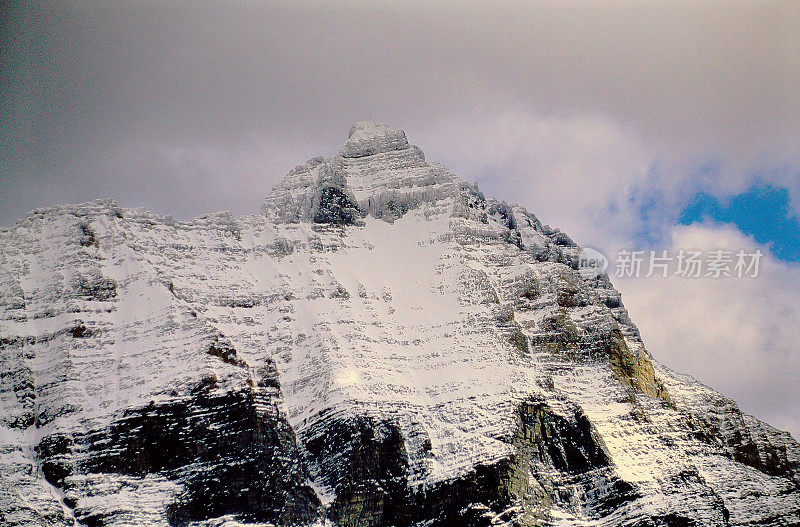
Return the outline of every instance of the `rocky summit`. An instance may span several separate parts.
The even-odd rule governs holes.
[[[238,218],[224,212],[185,222],[104,201],[37,210],[0,235],[0,524],[7,526],[462,526],[800,526],[800,446],[791,436],[742,413],[734,402],[688,377],[664,368],[648,352],[608,276],[583,277],[578,271],[579,248],[565,233],[543,224],[524,208],[488,197],[441,166],[430,163],[402,132],[380,124],[358,123],[337,156],[314,158],[292,170],[265,200],[260,214]]]

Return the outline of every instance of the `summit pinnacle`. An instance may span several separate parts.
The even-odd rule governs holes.
[[[379,124],[368,122],[358,122],[351,127],[347,141],[340,150],[339,154],[344,158],[357,158],[395,150],[401,150],[409,147],[405,133],[401,130],[395,130],[384,124]]]

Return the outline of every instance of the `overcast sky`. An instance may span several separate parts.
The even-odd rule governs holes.
[[[688,242],[709,249],[731,244],[768,253],[768,272],[754,280],[625,280],[618,283],[651,351],[660,359],[735,397],[745,409],[800,437],[800,335],[794,328],[800,315],[800,268],[790,249],[800,232],[800,9],[791,2],[534,3],[522,2],[371,2],[369,9],[357,2],[238,2],[235,6],[182,1],[26,3],[5,3],[2,19],[2,133],[0,177],[0,226],[8,227],[32,208],[104,197],[185,219],[224,209],[240,214],[258,213],[260,200],[289,169],[311,157],[336,153],[353,121],[370,119],[402,128],[431,160],[441,162],[491,195],[522,203],[548,224],[561,227],[579,241],[611,253],[619,248],[678,249]],[[690,219],[684,211],[700,197],[717,207]],[[775,198],[751,201],[756,188]]]

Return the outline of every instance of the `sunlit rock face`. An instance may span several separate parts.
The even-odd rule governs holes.
[[[566,234],[545,225],[524,208],[489,198],[410,146],[403,132],[381,125],[358,123],[337,156],[313,159],[295,168],[267,197],[260,215],[238,218],[223,212],[186,223],[102,201],[36,211],[0,236],[0,525],[194,525],[483,526],[487,525],[656,526],[797,525],[800,519],[800,447],[790,436],[741,413],[735,403],[693,380],[662,367],[647,351],[607,275],[584,279],[577,271],[578,248]]]

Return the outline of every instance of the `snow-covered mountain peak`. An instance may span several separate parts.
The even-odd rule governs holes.
[[[354,223],[368,215],[392,221],[424,202],[430,202],[452,194],[464,183],[442,166],[426,162],[424,155],[418,147],[408,143],[405,133],[383,124],[359,122],[350,129],[349,137],[337,156],[330,158],[316,157],[294,168],[272,191],[261,208],[267,217],[278,223],[314,222],[319,223]]]
[[[404,131],[391,128],[384,124],[362,121],[354,124],[350,129],[347,142],[343,145],[339,152],[340,156],[344,158],[357,158],[390,151],[408,149],[409,145]]]
[[[237,218],[223,212],[185,222],[101,201],[39,210],[0,235],[0,525],[14,526],[304,527],[434,527],[461,526],[638,527],[800,525],[800,446],[791,436],[742,413],[733,401],[660,365],[648,352],[608,276],[584,277],[579,272],[579,248],[564,232],[546,226],[522,207],[493,199],[422,156],[401,131],[359,122],[347,141],[360,156],[316,157],[292,170],[264,201],[264,216]]]

